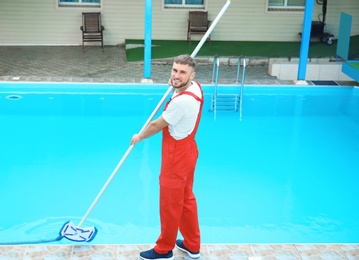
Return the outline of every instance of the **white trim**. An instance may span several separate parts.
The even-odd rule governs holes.
[[[305,9],[301,10],[294,10],[296,11],[292,10],[293,11],[286,9],[288,10],[268,10],[268,8],[266,8],[265,11],[266,14],[285,14],[298,15],[303,16],[304,10]]]
[[[265,9],[265,13],[282,14],[301,14],[301,16],[304,12],[305,6],[285,6],[287,5],[279,6],[269,6],[269,0],[266,0]],[[279,10],[276,10],[277,9]]]
[[[161,2],[161,11],[199,11],[208,11],[208,0],[204,0],[204,5],[166,5],[170,7],[165,7],[165,1],[166,0],[160,0]]]
[[[55,0],[55,8],[58,10],[79,10],[87,12],[103,10],[104,2],[106,0],[100,0],[100,5],[88,3],[84,4],[80,4],[72,3],[74,4],[69,3],[69,4],[62,5],[58,2],[61,0]],[[93,5],[93,7],[90,6]]]

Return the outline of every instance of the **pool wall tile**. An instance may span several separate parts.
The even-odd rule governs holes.
[[[349,260],[358,260],[359,258],[359,245],[357,244],[341,244],[337,246],[341,247],[340,248],[344,253]]]
[[[27,248],[26,253],[24,258],[25,260],[40,259],[59,260],[66,259],[70,259],[72,255],[72,251],[73,247],[71,246],[64,246],[44,245],[29,245],[31,246],[27,246]]]
[[[247,260],[249,256],[250,257],[254,256],[254,254],[251,246],[249,245],[241,245],[231,244],[227,245],[223,244],[224,245],[218,244],[212,244],[208,246],[209,256],[208,260],[209,259],[230,259],[243,260]]]
[[[150,245],[142,244],[140,245],[120,245],[118,246],[119,258],[117,259],[124,260],[135,260],[139,259],[138,256],[141,251],[149,250],[150,249],[154,247],[154,245]]]
[[[253,251],[256,257],[260,257],[266,260],[285,260],[290,259],[292,260],[297,259],[301,259],[301,257],[296,248],[295,245],[287,244],[254,244],[253,246],[252,244]]]
[[[201,244],[201,257],[198,259],[213,260],[223,259],[234,260],[290,260],[294,259],[309,260],[338,260],[342,259],[351,260],[359,260],[359,244],[258,244]],[[42,259],[51,260],[116,260],[137,260],[140,252],[153,248],[154,244],[142,244],[138,245],[22,245],[10,246],[6,245],[0,246],[0,260],[38,260]],[[174,248],[174,260],[185,260],[190,259],[186,253]]]
[[[315,259],[319,260],[330,259],[348,259],[342,250],[338,245],[330,244],[307,244],[303,245],[299,244],[301,245],[296,245],[296,247],[301,255],[303,260]]]
[[[81,246],[74,246],[72,259],[77,259],[81,260],[88,259],[95,259],[114,260],[119,258],[119,256],[118,245],[83,245]]]
[[[0,246],[0,258],[1,260],[20,259],[24,259],[27,247],[23,246]]]

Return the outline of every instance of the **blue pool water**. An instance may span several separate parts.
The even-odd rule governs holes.
[[[215,119],[210,104],[213,86],[204,86],[206,101],[201,124],[197,136],[200,155],[197,167],[195,185],[203,243],[359,243],[359,191],[357,186],[359,179],[358,169],[359,147],[359,89],[347,87],[246,87],[244,92],[241,118],[238,112],[217,112]],[[55,238],[64,223],[70,219],[77,225],[129,146],[130,136],[138,132],[167,89],[165,85],[91,85],[0,84],[0,210],[0,243],[23,241],[32,241]],[[139,144],[135,147],[83,226],[96,226],[99,232],[93,243],[101,244],[110,243],[130,244],[155,243],[159,230],[158,207],[158,177],[160,162],[161,136],[157,135]],[[219,87],[222,92],[239,93],[238,86]],[[64,239],[58,243],[71,243]]]

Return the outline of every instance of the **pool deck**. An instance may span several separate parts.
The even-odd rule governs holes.
[[[85,47],[84,51],[78,46],[39,47],[25,46],[0,46],[0,82],[73,82],[96,83],[140,83],[144,75],[144,67],[142,62],[126,63],[124,46],[105,46],[104,50],[98,47]],[[312,243],[308,244],[201,244],[201,259],[267,260],[272,259],[345,259],[350,260],[359,258],[359,244],[319,244]],[[153,247],[153,245],[103,245],[89,244],[63,245],[44,244],[40,245],[6,245],[0,246],[0,259],[82,259],[138,259],[139,252]],[[268,65],[259,58],[257,64],[248,66],[246,72],[246,85],[296,85],[291,81],[282,81],[268,75]],[[154,83],[167,83],[171,71],[172,61],[165,59],[152,62],[151,77]],[[203,84],[210,84],[212,80],[212,64],[204,59],[198,59],[198,63],[196,80]],[[237,65],[230,66],[220,65],[219,84],[234,84],[236,80]],[[182,252],[174,249],[175,259],[191,259]],[[340,85],[347,86],[359,85],[354,81],[347,82],[336,82]]]
[[[88,46],[83,50],[78,46],[0,46],[0,81],[12,82],[16,81],[35,82],[63,82],[106,83],[140,83],[144,76],[144,66],[143,62],[126,62],[125,46],[105,46],[103,50],[96,46]],[[245,85],[296,85],[292,80],[280,80],[268,74],[268,67],[269,59],[258,57],[249,59],[249,65],[246,70]],[[167,83],[170,75],[173,59],[153,60],[151,67],[151,80],[155,83]],[[218,84],[237,84],[237,66],[234,59],[231,64],[229,57],[221,57]],[[211,58],[197,58],[196,80],[203,84],[212,84],[213,64]],[[353,86],[359,84],[354,81],[347,81],[343,82],[338,82],[339,85]],[[307,81],[308,85],[312,85],[311,81]],[[239,77],[239,83],[241,80],[241,71]],[[232,66],[224,65],[230,63]]]
[[[355,244],[229,244],[225,245],[219,244],[202,244],[201,249],[201,256],[199,259],[225,260],[223,259],[244,260],[266,260],[273,259],[292,260],[317,259],[315,260],[326,259],[330,260],[345,259],[350,260],[359,259],[359,245]],[[113,260],[117,259],[130,260],[138,259],[139,252],[150,248],[154,245],[57,245],[31,245],[27,246],[0,246],[0,259],[54,259],[58,260],[63,259],[77,259],[81,260],[88,259]],[[185,259],[191,259],[179,250],[175,249],[174,254],[176,260]]]

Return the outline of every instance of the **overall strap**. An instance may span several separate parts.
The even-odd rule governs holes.
[[[197,101],[201,102],[201,106],[203,104],[204,100],[204,95],[201,85],[196,80],[196,82],[200,89],[202,96],[202,98],[200,98],[196,95],[193,93],[189,91],[184,91],[180,93],[174,97],[169,99],[166,104],[164,108],[165,111],[167,108],[167,107],[171,101],[175,98],[184,94],[190,95],[190,96],[194,97]]]

